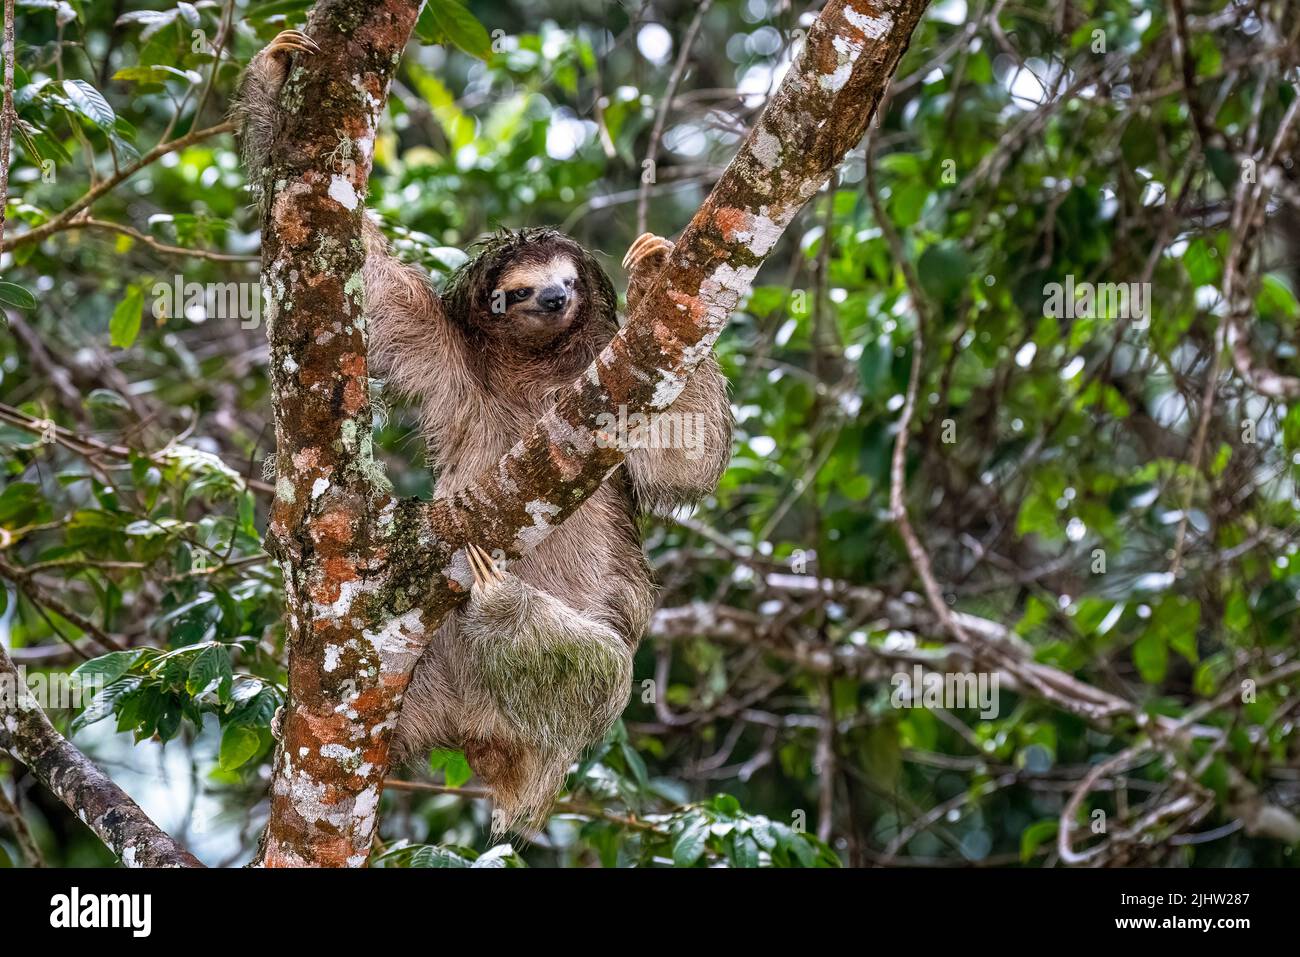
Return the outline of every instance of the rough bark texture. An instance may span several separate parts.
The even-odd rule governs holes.
[[[160,828],[143,812],[137,804],[55,729],[29,692],[4,647],[0,644],[0,747],[10,752],[112,850],[126,867],[202,867],[201,863]]]
[[[360,298],[360,213],[374,137],[390,74],[415,18],[418,3],[320,3],[306,32],[321,46],[308,77],[292,73],[281,98],[290,115],[265,178],[263,277],[273,300],[268,310],[277,434],[277,493],[268,534],[285,573],[288,613],[290,697],[273,779],[272,810],[261,857],[265,865],[363,865],[368,857],[393,728],[413,665],[441,620],[468,592],[471,576],[462,548],[469,541],[514,558],[538,544],[621,464],[622,453],[594,441],[598,416],[609,411],[650,412],[668,407],[712,347],[761,264],[801,207],[821,188],[847,151],[859,142],[929,0],[831,0],[811,29],[801,53],[749,138],[677,243],[672,258],[621,332],[529,435],[464,493],[430,503],[397,502],[388,495],[370,454],[365,331]]]
[[[277,447],[277,482],[267,542],[282,567],[286,589],[290,700],[274,768],[270,819],[260,858],[267,866],[360,866],[367,859],[391,733],[402,692],[422,643],[419,617],[401,617],[409,602],[392,588],[391,552],[395,537],[394,508],[370,451],[371,421],[361,271],[364,260],[361,225],[375,137],[391,79],[418,15],[419,0],[324,0],[315,6],[307,31],[320,47],[307,70],[292,71],[280,95],[285,121],[262,180],[263,289],[268,290],[267,324]]]

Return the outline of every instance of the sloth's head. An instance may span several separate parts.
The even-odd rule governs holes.
[[[614,288],[595,259],[574,240],[554,229],[541,228],[499,232],[480,244],[481,251],[449,278],[443,297],[452,319],[462,321],[486,338],[498,344],[534,352],[557,346],[589,325],[616,325]]]

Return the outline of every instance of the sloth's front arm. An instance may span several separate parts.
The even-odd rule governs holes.
[[[366,255],[363,274],[371,373],[386,378],[394,391],[424,400],[436,407],[456,407],[468,385],[461,344],[446,319],[443,306],[426,273],[393,257],[381,230],[367,218],[362,224]],[[246,173],[250,183],[258,184],[283,117],[278,99],[295,53],[308,57],[318,49],[311,39],[297,30],[284,31],[252,59],[243,79],[232,114],[237,123]]]

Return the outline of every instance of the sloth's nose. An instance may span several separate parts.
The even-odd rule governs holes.
[[[546,311],[557,312],[567,304],[568,294],[565,288],[557,285],[545,288],[538,294],[537,299],[539,306]]]

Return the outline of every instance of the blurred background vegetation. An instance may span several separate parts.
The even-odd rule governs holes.
[[[789,229],[718,347],[737,415],[735,454],[716,496],[692,513],[646,523],[646,546],[661,583],[661,611],[637,658],[632,700],[620,725],[575,771],[547,829],[489,851],[487,806],[459,753],[397,772],[384,797],[377,858],[387,865],[1053,865],[1066,802],[1096,863],[1227,866],[1292,864],[1300,834],[1296,537],[1300,402],[1253,386],[1225,351],[1229,299],[1245,301],[1245,362],[1283,378],[1299,374],[1300,180],[1286,118],[1295,105],[1300,21],[1293,2],[1217,0],[937,0],[916,32],[875,131]],[[302,24],[308,2],[18,1],[15,101],[18,120],[0,284],[0,638],[29,673],[80,667],[110,682],[88,708],[52,713],[60,727],[207,864],[243,864],[265,819],[273,716],[285,682],[278,572],[261,551],[269,422],[265,333],[250,316],[192,305],[158,310],[156,284],[257,282],[258,228],[230,133],[203,133],[222,124],[242,66],[277,31]],[[601,257],[621,287],[621,255],[642,228],[673,236],[690,219],[774,89],[816,10],[784,0],[430,2],[393,88],[368,201],[404,256],[444,276],[477,236],[499,225],[559,224]],[[997,712],[897,706],[913,665],[961,671],[961,653],[927,604],[890,512],[890,457],[909,380],[918,308],[929,314],[907,461],[906,502],[947,604],[1038,660],[1131,703],[1133,712],[1101,723],[1004,684]],[[47,864],[110,864],[112,855],[24,770],[0,755],[0,780],[22,819],[0,815],[0,863],[21,864],[17,832],[28,829]],[[1049,315],[1046,286],[1066,283],[1149,283],[1150,315]],[[428,496],[432,485],[412,414],[391,407],[376,441],[399,492]],[[1268,182],[1257,240],[1233,216],[1256,179]],[[872,195],[916,274],[910,290]],[[1153,714],[1185,721],[1177,739],[1153,733]],[[1244,253],[1229,289],[1223,264]]]

